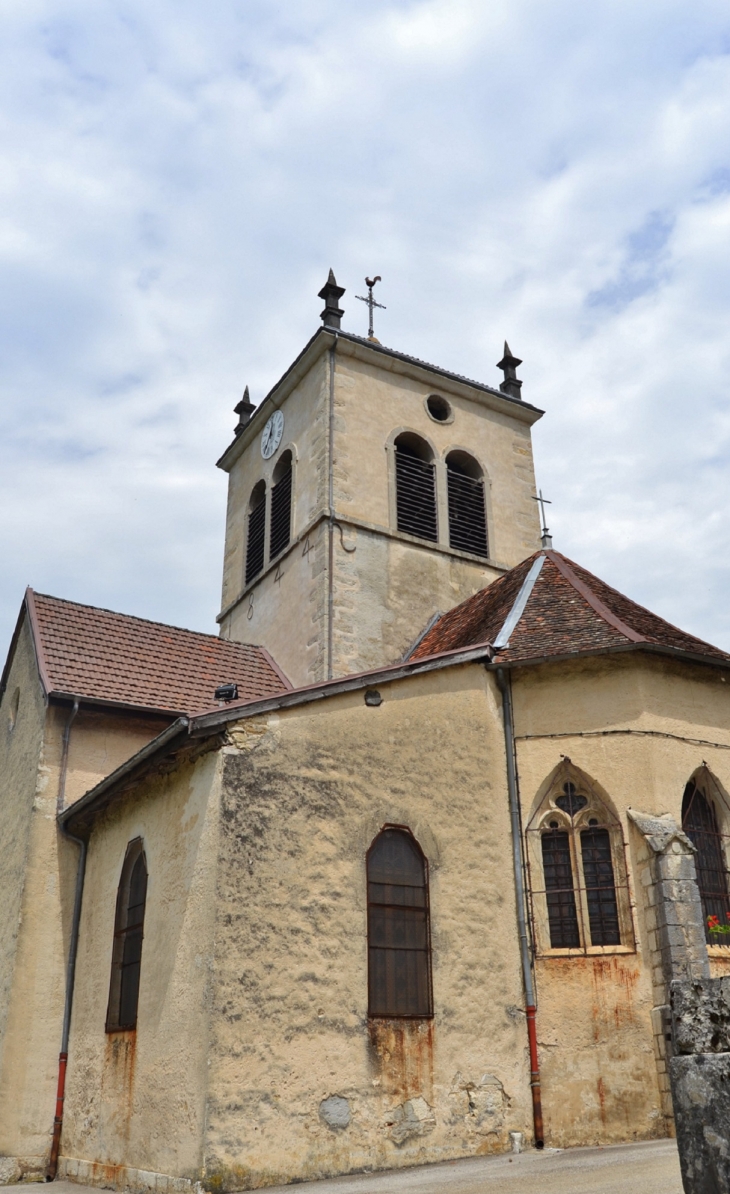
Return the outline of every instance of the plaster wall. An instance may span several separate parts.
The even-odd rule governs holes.
[[[569,957],[546,954],[537,959],[538,1024],[547,1142],[562,1147],[662,1135],[667,1129],[666,1106],[661,1097],[664,1063],[654,1057],[652,1010],[665,999],[652,986],[652,954],[655,932],[646,896],[647,861],[636,854],[636,833],[631,833],[626,811],[630,807],[649,813],[671,813],[680,823],[683,788],[704,759],[726,790],[730,777],[730,687],[715,670],[633,653],[512,672],[520,792],[525,827],[564,754],[608,797],[620,821],[626,850],[637,952],[603,946]],[[728,948],[711,947],[717,971],[726,972]]]
[[[476,459],[482,468],[488,492],[488,511],[490,560],[504,568],[511,568],[541,546],[531,442],[531,424],[537,417],[534,412],[510,406],[510,413],[492,408],[488,394],[434,374],[430,379],[393,369],[388,357],[363,360],[351,354],[351,346],[343,342],[336,356],[335,395],[335,493],[337,513],[379,526],[386,532],[394,526],[392,441],[395,434],[408,430],[419,435],[431,445],[437,467],[437,488],[441,499],[439,513],[439,545],[449,549],[445,459],[451,450],[464,450]],[[446,398],[452,409],[451,422],[433,420],[426,407],[427,397],[434,392]]]
[[[3,817],[0,868],[22,868],[1,885],[4,899],[22,899],[19,912],[9,911],[3,925],[15,923],[17,942],[14,967],[7,969],[6,1020],[0,1054],[0,1152],[17,1159],[17,1170],[10,1178],[44,1171],[54,1113],[65,989],[65,975],[79,847],[61,838],[56,826],[63,734],[72,706],[49,705],[46,712],[28,635],[16,656],[17,682],[12,677],[8,689],[19,686],[21,694],[18,721],[11,739],[15,754],[2,807],[9,812],[13,807],[25,817],[25,853],[13,835],[14,816]],[[123,713],[85,711],[82,707],[71,727],[66,784],[66,804],[76,799],[153,738],[166,723],[150,718],[126,717]]]
[[[19,944],[28,900],[27,885],[33,878],[26,873],[32,850],[34,819],[38,816],[36,786],[45,710],[30,633],[26,621],[21,628],[0,709],[0,1155],[34,1151],[30,1142],[27,1150],[18,1148],[17,1124],[9,1112],[19,1087],[25,1085],[23,1071],[14,1071],[13,1015],[13,995],[17,978]]]
[[[527,1048],[515,919],[503,742],[498,694],[483,668],[444,671],[380,687],[381,707],[366,707],[361,692],[243,722],[230,730],[224,768],[217,908],[214,1014],[211,1038],[206,1183],[211,1189],[239,1189],[366,1168],[396,1167],[506,1149],[509,1129],[532,1135]],[[429,867],[435,1017],[420,1021],[368,1020],[365,851],[385,823],[409,826],[427,857]],[[333,1126],[325,1117],[332,1098],[346,1104],[348,1123]]]
[[[353,354],[363,349],[340,339],[335,356],[333,442],[333,531],[321,524],[329,512],[328,473],[330,358],[326,339],[305,376],[279,403],[286,419],[283,440],[273,459],[263,463],[260,453],[260,429],[242,432],[242,449],[230,469],[221,636],[266,646],[295,686],[398,661],[437,611],[444,612],[489,583],[540,546],[530,428],[536,413],[516,406],[513,413],[493,408],[496,400],[465,383],[451,382],[424,370],[397,369],[393,361],[365,349],[365,360]],[[251,490],[263,476],[270,490],[273,469],[288,446],[294,452],[292,543],[256,580],[245,586],[246,517]],[[439,542],[432,544],[396,530],[393,438],[404,429],[421,435],[432,446],[437,472]],[[479,461],[485,480],[490,558],[486,561],[449,547],[446,456],[455,449],[467,451]],[[441,424],[429,415],[425,401],[435,388],[451,404],[453,419]],[[333,536],[332,657],[329,661],[329,564],[331,532]]]
[[[326,354],[318,357],[311,368],[283,401],[272,404],[269,415],[279,406],[285,418],[283,437],[277,452],[268,461],[262,458],[260,448],[261,434],[254,435],[230,469],[222,591],[222,611],[226,609],[245,588],[245,560],[247,517],[250,496],[256,484],[264,479],[269,496],[275,467],[287,448],[293,452],[292,520],[291,533],[294,540],[327,507],[328,365]],[[222,632],[224,637],[237,638],[235,634]],[[267,535],[266,565],[269,564]]]
[[[217,753],[210,753],[168,775],[152,776],[108,809],[95,826],[90,839],[80,937],[62,1149],[65,1173],[78,1170],[78,1161],[93,1161],[88,1178],[101,1184],[115,1182],[119,1167],[183,1176],[198,1175],[202,1164],[211,956],[213,925],[212,902],[216,863],[219,773]],[[134,1031],[105,1033],[117,889],[128,843],[138,837],[143,839],[149,875],[142,956],[138,1026]]]

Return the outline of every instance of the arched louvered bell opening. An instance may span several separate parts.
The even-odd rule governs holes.
[[[265,539],[266,483],[261,479],[253,489],[249,503],[246,557],[246,574],[245,579],[247,584],[261,572],[264,566]]]
[[[438,540],[435,470],[431,452],[427,444],[415,435],[403,433],[395,442],[396,496],[398,530],[434,542]]]
[[[449,521],[449,540],[450,547],[488,558],[488,549],[484,481],[482,471],[477,461],[465,452],[452,452],[446,459]]]
[[[270,527],[269,558],[272,559],[287,547],[290,541],[291,527],[293,462],[291,451],[287,450],[278,461],[273,474],[271,496],[271,518]]]

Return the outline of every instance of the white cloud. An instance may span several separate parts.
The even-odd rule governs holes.
[[[2,575],[0,606],[6,641],[25,585],[210,630],[218,601],[226,487],[213,463],[231,435],[234,405],[246,381],[259,401],[319,322],[317,292],[330,264],[348,290],[346,327],[363,331],[364,313],[354,299],[368,270],[383,274],[383,342],[492,382],[504,337],[524,358],[525,397],[548,410],[535,435],[539,481],[551,498],[556,545],[684,627],[729,647],[727,489],[730,437],[728,406],[730,13],[724,3],[669,0],[554,1],[376,0],[367,7],[315,0],[297,6],[214,0],[209,3],[121,0],[102,6],[75,0],[31,0],[8,6],[0,58],[0,258]]]

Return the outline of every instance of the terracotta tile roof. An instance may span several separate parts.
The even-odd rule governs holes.
[[[540,571],[532,585],[523,610],[509,636],[508,645],[498,647],[495,659],[508,663],[595,652],[644,643],[671,652],[678,651],[729,665],[730,657],[717,648],[681,630],[636,603],[562,555],[552,550],[539,552],[444,615],[429,630],[409,658],[419,660],[430,655],[485,643],[495,643],[519,596],[541,557]]]
[[[26,595],[42,678],[48,692],[71,694],[90,699],[178,714],[196,712],[214,705],[214,688],[225,683],[237,683],[241,699],[254,700],[281,693],[292,687],[262,647],[226,641],[220,638],[28,591]]]

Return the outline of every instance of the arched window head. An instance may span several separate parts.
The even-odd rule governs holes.
[[[593,783],[566,758],[556,770],[527,827],[526,837],[530,876],[530,893],[538,952],[557,950],[587,951],[604,947],[634,946],[623,836],[618,818]]]
[[[266,483],[262,480],[255,485],[250,497],[247,521],[247,536],[245,580],[246,585],[263,570],[264,564],[265,540],[266,492]]]
[[[414,1018],[433,1015],[432,1004],[429,908],[427,863],[416,841],[407,830],[389,826],[374,839],[367,856],[369,1015],[374,1016]]]
[[[136,839],[128,844],[117,895],[111,979],[106,1028],[107,1032],[129,1030],[136,1028],[140,980],[142,948],[148,874],[142,839]]]
[[[395,439],[395,469],[397,524],[399,530],[430,541],[438,541],[435,468],[430,447],[423,439],[411,433],[403,433]]]
[[[709,943],[726,944],[728,938],[709,932],[708,918],[717,917],[721,925],[727,924],[730,917],[726,847],[727,838],[723,830],[728,809],[721,787],[707,767],[703,767],[686,785],[682,805],[682,826],[697,850],[695,861],[698,886],[702,904],[706,938]]]
[[[472,457],[463,451],[453,451],[446,457],[449,519],[449,541],[451,547],[488,558],[488,548],[484,480],[480,464]]]
[[[293,463],[291,450],[287,450],[282,455],[275,467],[272,478],[269,553],[270,561],[289,545],[291,530],[292,478]]]

